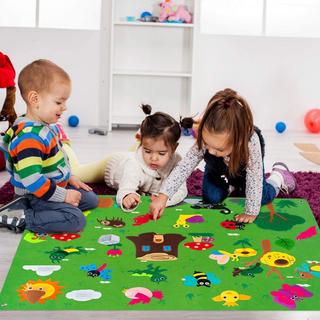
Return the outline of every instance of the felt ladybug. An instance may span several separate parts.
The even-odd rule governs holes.
[[[233,230],[240,229],[238,230],[243,230],[245,227],[245,223],[243,222],[239,222],[231,220],[226,220],[222,222],[221,221],[220,225],[225,228],[228,229]]]

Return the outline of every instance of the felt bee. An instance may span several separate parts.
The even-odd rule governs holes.
[[[312,263],[309,265],[305,263],[303,263],[301,267],[297,268],[296,270],[299,274],[300,278],[309,280],[308,279],[316,277],[316,278],[320,278],[320,264]]]
[[[209,272],[207,273],[200,271],[194,271],[193,276],[189,275],[185,276],[182,280],[184,281],[184,285],[188,286],[207,287],[211,287],[211,284],[219,284],[221,281],[214,274]]]

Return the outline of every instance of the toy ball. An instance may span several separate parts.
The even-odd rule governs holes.
[[[150,12],[146,11],[145,11],[141,13],[140,18],[143,19],[147,17],[151,17],[152,15]]]
[[[286,125],[285,123],[280,121],[281,122],[277,122],[275,126],[276,131],[279,133],[283,133],[286,129]]]
[[[79,118],[75,115],[73,115],[68,118],[68,123],[70,127],[77,127],[79,123]]]
[[[320,109],[310,109],[312,110],[308,111],[304,118],[304,123],[307,129],[312,133],[316,133],[320,132]]]

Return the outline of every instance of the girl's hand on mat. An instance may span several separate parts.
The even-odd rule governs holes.
[[[152,214],[154,220],[157,220],[159,216],[160,216],[163,214],[168,198],[168,196],[164,194],[161,193],[156,196],[154,195],[151,199],[152,201],[149,207],[149,213]]]
[[[257,216],[255,215],[244,214],[240,214],[235,217],[236,222],[237,221],[240,222],[249,223],[253,223]]]
[[[72,205],[78,207],[79,204],[81,199],[81,193],[79,191],[71,189],[68,189],[66,194],[65,203],[67,203]]]
[[[75,176],[71,176],[68,182],[69,184],[70,185],[77,189],[81,188],[82,189],[86,191],[92,191],[92,188],[86,184],[84,183]]]
[[[131,193],[124,197],[124,198],[122,203],[124,208],[128,209],[132,209],[136,207],[137,207],[140,202],[140,196],[134,193]]]

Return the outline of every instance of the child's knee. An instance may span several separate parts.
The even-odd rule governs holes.
[[[95,208],[98,206],[99,199],[97,195],[94,192],[90,191],[85,193],[84,201],[81,207],[82,210],[87,210]]]
[[[66,231],[67,232],[78,232],[84,229],[84,228],[86,224],[86,219],[82,211],[81,210],[77,210],[75,214],[74,213],[72,217],[70,220],[71,222],[69,226],[70,230]]]
[[[205,194],[204,192],[203,197],[204,202],[209,203],[219,203],[223,201],[224,199],[221,194],[215,193],[209,193]]]
[[[227,196],[228,193],[224,190],[214,185],[211,185],[203,184],[203,200],[207,203],[219,203],[223,201]]]

